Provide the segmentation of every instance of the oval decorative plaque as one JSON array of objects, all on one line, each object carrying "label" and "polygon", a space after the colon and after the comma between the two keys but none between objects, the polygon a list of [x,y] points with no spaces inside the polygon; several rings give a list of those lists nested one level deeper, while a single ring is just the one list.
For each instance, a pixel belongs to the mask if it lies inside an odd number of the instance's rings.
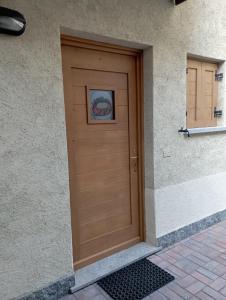
[{"label": "oval decorative plaque", "polygon": [[115,98],[114,100],[115,95],[113,90],[101,90],[94,89],[90,90],[90,96],[89,100],[90,106],[90,114],[91,120],[100,121],[110,121],[114,120],[115,104]]},{"label": "oval decorative plaque", "polygon": [[95,99],[92,105],[92,111],[93,115],[97,117],[100,116],[107,116],[112,114],[112,105],[109,99],[102,97],[100,97]]}]

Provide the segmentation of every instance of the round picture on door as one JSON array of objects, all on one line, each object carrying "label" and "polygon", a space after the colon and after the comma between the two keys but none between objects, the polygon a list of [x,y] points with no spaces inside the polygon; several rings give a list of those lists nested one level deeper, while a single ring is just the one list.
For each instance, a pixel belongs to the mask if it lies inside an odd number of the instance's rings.
[{"label": "round picture on door", "polygon": [[114,120],[114,91],[106,90],[90,90],[90,115],[92,120]]}]

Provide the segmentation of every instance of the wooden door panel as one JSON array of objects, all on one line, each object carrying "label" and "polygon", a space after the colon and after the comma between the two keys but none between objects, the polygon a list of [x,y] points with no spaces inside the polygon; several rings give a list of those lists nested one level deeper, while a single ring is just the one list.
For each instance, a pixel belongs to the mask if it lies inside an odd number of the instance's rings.
[{"label": "wooden door panel", "polygon": [[[93,253],[97,253],[98,251],[101,255],[103,251],[103,256],[105,256],[104,253],[114,253],[115,251],[116,250],[125,248],[121,246],[127,245],[127,247],[134,244],[139,242],[140,240],[139,236],[139,232],[132,232],[129,226],[126,230],[124,227],[121,231],[120,229],[109,233],[108,235],[104,235],[92,240],[87,242],[80,245],[80,255],[78,258],[79,260],[77,266],[82,265],[87,262],[85,261],[88,260],[93,261],[92,257],[94,256]],[[116,233],[117,235],[117,246],[113,245],[112,241],[114,240]],[[125,243],[125,234],[127,236],[127,240]],[[105,250],[108,249],[108,251]],[[111,250],[114,249],[114,251]],[[84,261],[81,260],[84,259]]]},{"label": "wooden door panel", "polygon": [[[75,86],[77,87],[73,87],[72,92],[73,93],[72,100],[72,105],[76,105],[80,104],[82,105],[86,105],[86,87],[84,86]],[[128,105],[128,100],[127,89],[117,89],[117,105],[120,106]]]},{"label": "wooden door panel", "polygon": [[[121,184],[115,184],[115,182],[111,182],[108,186],[103,186],[101,189],[102,193],[100,193],[98,189],[94,190],[95,191],[87,189],[80,191],[81,196],[83,200],[79,205],[80,209],[84,209],[86,208],[88,209],[94,207],[103,203],[106,203],[111,201],[115,201],[116,197],[119,201],[121,201],[127,198],[130,191],[130,183],[127,178],[123,179],[123,177],[119,183]],[[93,198],[97,199],[96,200],[95,203],[93,202]]]},{"label": "wooden door panel", "polygon": [[[90,146],[92,146],[92,149],[95,154],[96,152],[96,155],[108,155],[112,148],[113,146],[114,148],[114,153],[118,153],[124,151],[128,145],[128,139],[126,138],[121,141],[117,140],[113,141],[110,139],[108,139],[108,143],[103,143],[103,140],[95,141],[95,143],[94,144],[91,140],[90,142]],[[84,157],[90,155],[90,150],[86,143],[82,143],[80,139],[76,146],[76,152],[78,156]]]},{"label": "wooden door panel", "polygon": [[[128,196],[128,190],[126,196],[124,193],[124,198],[116,197],[117,198],[111,197],[110,196],[107,202],[105,198],[103,202],[102,202],[92,205],[86,207],[80,208],[80,212],[81,224],[82,225],[86,224],[88,219],[90,223],[95,222],[100,219],[104,218],[108,218],[109,216],[116,215],[124,213],[126,213],[130,214],[129,210],[128,212],[129,203],[126,203],[130,201],[130,200]],[[94,210],[97,213],[93,214]],[[127,197],[127,201],[124,200],[126,200]]]},{"label": "wooden door panel", "polygon": [[78,157],[75,161],[76,167],[76,171],[77,175],[90,174],[88,173],[96,172],[97,168],[100,172],[104,172],[106,169],[111,170],[118,170],[126,168],[127,170],[129,167],[129,152],[125,150],[124,152],[117,153],[113,152],[109,157],[109,153],[105,154],[105,155],[90,154],[86,156],[82,155],[81,155],[79,160]]},{"label": "wooden door panel", "polygon": [[[73,250],[74,262],[75,266],[80,267],[101,257],[141,240],[138,176],[138,153],[137,84],[136,56],[126,55],[98,50],[93,50],[79,47],[63,46],[62,51],[67,132],[68,146],[71,205]],[[114,106],[113,121],[109,123],[99,117],[98,122],[90,122],[90,91],[91,90],[113,91],[114,98],[112,102],[107,102]],[[98,107],[105,107],[106,99]]]},{"label": "wooden door panel", "polygon": [[[113,168],[114,169],[107,170],[98,174],[99,176],[95,178],[95,181],[93,180],[95,176],[95,172],[89,172],[88,174],[78,175],[75,171],[75,178],[77,186],[76,192],[80,193],[84,191],[91,191],[95,192],[98,189],[100,194],[101,190],[107,187],[112,188],[116,188],[117,185],[124,184],[126,180],[126,182],[130,183],[129,174],[129,170],[128,170],[124,168],[117,169]],[[118,174],[117,176],[114,174]]]},{"label": "wooden door panel", "polygon": [[90,50],[83,48],[75,48],[68,46],[70,47],[65,47],[64,53],[68,56],[64,61],[73,67],[72,68],[91,70],[116,72],[128,73],[132,69],[134,72],[135,66],[135,61],[134,57],[125,55],[119,55],[116,53],[111,53],[100,51]]},{"label": "wooden door panel", "polygon": [[107,235],[111,232],[117,230],[123,229],[131,224],[131,218],[129,214],[124,212],[123,212],[119,214],[114,214],[107,217],[103,217],[99,219],[96,220],[96,222],[88,222],[84,224],[81,224],[80,229],[80,239],[81,243],[83,242],[87,242],[100,236]]},{"label": "wooden door panel", "polygon": [[78,87],[83,87],[90,83],[91,83],[97,86],[104,86],[102,85],[109,86],[117,86],[118,89],[127,89],[127,74],[110,72],[93,70],[88,70],[73,68],[72,73],[72,85],[75,87],[80,86]]},{"label": "wooden door panel", "polygon": [[[113,124],[109,124],[106,128],[106,124],[99,124],[98,127],[94,126],[89,126],[91,125],[84,122],[83,121],[83,120],[87,120],[87,106],[83,105],[74,105],[73,110],[74,114],[74,118],[73,123],[76,126],[75,129],[79,130],[96,131],[101,131],[99,132],[105,131],[122,129],[123,130],[128,130],[128,106],[122,106],[116,105],[117,117],[117,123]],[[76,138],[76,136],[77,130],[74,133]]]}]

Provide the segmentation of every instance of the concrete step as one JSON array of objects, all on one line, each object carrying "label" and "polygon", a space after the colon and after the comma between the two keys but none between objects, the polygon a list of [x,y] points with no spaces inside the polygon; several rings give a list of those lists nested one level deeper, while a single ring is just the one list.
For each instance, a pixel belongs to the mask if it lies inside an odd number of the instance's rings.
[{"label": "concrete step", "polygon": [[161,247],[155,247],[143,242],[121,251],[87,266],[76,271],[75,274],[75,286],[71,288],[71,294],[83,288],[112,273],[134,262],[143,258],[151,255],[161,250]]}]

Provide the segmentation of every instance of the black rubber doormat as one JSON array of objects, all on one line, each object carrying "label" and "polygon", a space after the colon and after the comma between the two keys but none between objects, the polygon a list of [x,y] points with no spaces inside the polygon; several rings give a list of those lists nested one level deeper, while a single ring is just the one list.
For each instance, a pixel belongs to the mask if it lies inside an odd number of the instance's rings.
[{"label": "black rubber doormat", "polygon": [[115,300],[139,300],[144,298],[173,280],[174,280],[174,277],[151,262],[145,258],[138,261],[105,277],[97,282],[99,286],[103,289]]}]

